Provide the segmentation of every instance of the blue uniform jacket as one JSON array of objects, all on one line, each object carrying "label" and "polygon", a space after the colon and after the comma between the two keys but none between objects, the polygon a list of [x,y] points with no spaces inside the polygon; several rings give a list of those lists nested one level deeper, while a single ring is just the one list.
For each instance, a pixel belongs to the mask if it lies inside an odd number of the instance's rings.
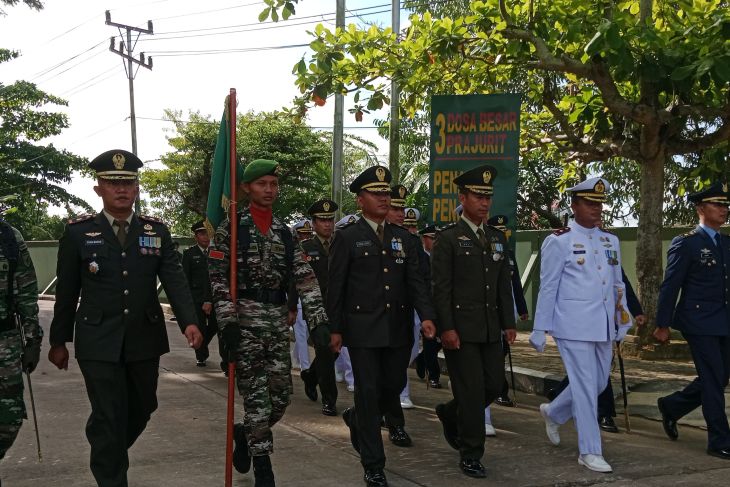
[{"label": "blue uniform jacket", "polygon": [[659,327],[672,327],[690,335],[701,335],[724,336],[730,334],[730,310],[728,294],[729,287],[727,267],[730,263],[730,237],[721,235],[721,250],[704,230],[699,226],[690,232],[674,238],[668,251],[665,277],[660,289],[656,322]]}]

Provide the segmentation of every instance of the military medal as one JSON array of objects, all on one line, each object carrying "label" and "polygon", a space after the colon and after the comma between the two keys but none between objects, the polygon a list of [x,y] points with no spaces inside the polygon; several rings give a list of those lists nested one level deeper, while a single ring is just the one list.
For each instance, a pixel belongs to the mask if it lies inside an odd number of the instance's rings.
[{"label": "military medal", "polygon": [[150,224],[145,224],[144,226],[144,230],[145,230],[149,231],[153,229],[152,225]]},{"label": "military medal", "polygon": [[88,268],[89,272],[93,274],[97,274],[99,272],[100,268],[97,262],[95,261],[91,261],[89,264]]}]

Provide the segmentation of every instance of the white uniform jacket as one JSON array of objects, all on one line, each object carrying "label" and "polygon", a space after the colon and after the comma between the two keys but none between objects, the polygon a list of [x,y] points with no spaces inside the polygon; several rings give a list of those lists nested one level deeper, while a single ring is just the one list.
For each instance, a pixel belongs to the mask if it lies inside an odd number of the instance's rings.
[{"label": "white uniform jacket", "polygon": [[615,339],[616,327],[630,326],[631,322],[620,324],[621,315],[617,311],[616,303],[620,290],[622,307],[628,313],[625,288],[622,278],[619,240],[616,236],[598,228],[586,229],[572,220],[567,228],[558,230],[544,240],[541,251],[540,285],[534,321],[534,330],[547,330],[553,337],[571,340],[601,342]]}]

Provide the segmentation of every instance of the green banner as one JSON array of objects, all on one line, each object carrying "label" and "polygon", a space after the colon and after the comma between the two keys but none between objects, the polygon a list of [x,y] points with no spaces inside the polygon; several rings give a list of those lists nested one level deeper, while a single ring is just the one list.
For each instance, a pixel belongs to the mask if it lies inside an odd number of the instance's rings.
[{"label": "green banner", "polygon": [[459,205],[457,188],[452,180],[465,171],[484,164],[493,165],[497,170],[497,176],[494,182],[494,194],[490,215],[507,215],[509,222],[509,227],[514,230],[516,221],[516,207],[517,193],[521,98],[519,94],[493,94],[489,95],[441,95],[432,97],[431,115],[430,176],[430,206],[429,221],[438,225],[448,224],[456,220],[455,208]]}]

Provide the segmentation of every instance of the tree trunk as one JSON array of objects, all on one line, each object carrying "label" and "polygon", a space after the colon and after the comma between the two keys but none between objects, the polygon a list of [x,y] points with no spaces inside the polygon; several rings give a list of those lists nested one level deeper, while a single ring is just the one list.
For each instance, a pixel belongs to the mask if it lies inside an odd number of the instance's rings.
[{"label": "tree trunk", "polygon": [[639,296],[647,321],[647,325],[639,333],[640,346],[652,342],[651,334],[655,326],[655,320],[659,290],[663,278],[662,259],[662,242],[661,233],[663,226],[663,200],[665,153],[665,148],[661,145],[653,157],[644,159],[641,163],[640,202],[636,249],[636,267]]}]

